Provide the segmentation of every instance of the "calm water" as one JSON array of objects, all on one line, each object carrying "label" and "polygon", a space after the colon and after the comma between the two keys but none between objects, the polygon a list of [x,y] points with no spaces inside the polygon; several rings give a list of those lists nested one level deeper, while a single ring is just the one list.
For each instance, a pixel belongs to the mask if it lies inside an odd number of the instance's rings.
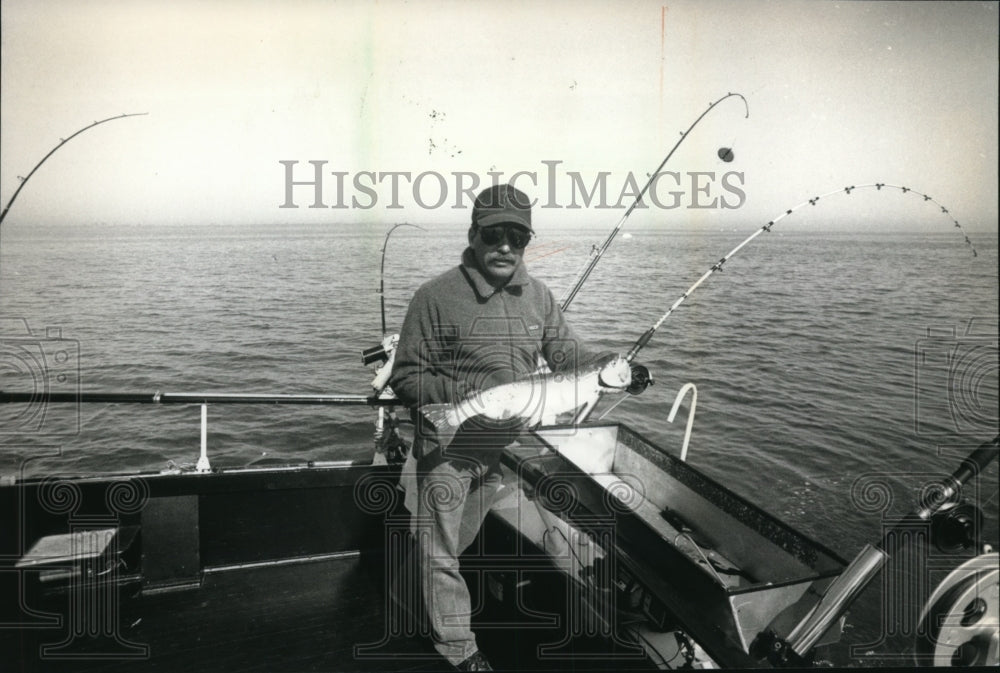
[{"label": "calm water", "polygon": [[[909,508],[922,483],[956,467],[959,457],[997,432],[997,235],[973,235],[980,255],[974,259],[954,229],[928,234],[824,233],[777,229],[744,249],[669,318],[638,359],[653,370],[656,386],[616,407],[607,418],[622,421],[678,453],[689,403],[673,424],[666,420],[676,392],[686,381],[697,384],[698,398],[689,462],[847,558],[881,533],[882,515],[851,494],[858,479],[886,481],[892,489],[896,515]],[[5,350],[0,388],[32,390],[32,372],[79,379],[83,391],[174,392],[367,393],[372,373],[361,365],[360,352],[380,340],[379,263],[385,229],[346,227],[145,227],[28,228],[22,224],[3,230],[0,307],[5,339],[24,337],[25,321],[38,335],[34,364]],[[6,475],[159,470],[196,461],[199,443],[199,407],[87,405],[79,411],[51,408],[44,419],[10,407],[1,410],[0,467]],[[569,312],[581,335],[603,347],[625,350],[704,271],[753,230],[727,232],[639,232],[614,244]],[[209,445],[214,466],[239,466],[264,458],[294,462],[361,457],[370,452],[373,413],[358,408],[210,407]],[[462,227],[425,232],[403,227],[392,236],[386,260],[386,302],[390,330],[397,330],[412,292],[422,281],[457,263],[465,239]],[[852,612],[843,643],[825,656],[838,663],[886,664],[907,647],[906,633],[877,644],[872,637],[885,624],[876,587]],[[603,231],[541,236],[525,255],[533,272],[560,296]],[[986,539],[997,543],[997,469],[995,463],[980,483],[988,519]]]}]

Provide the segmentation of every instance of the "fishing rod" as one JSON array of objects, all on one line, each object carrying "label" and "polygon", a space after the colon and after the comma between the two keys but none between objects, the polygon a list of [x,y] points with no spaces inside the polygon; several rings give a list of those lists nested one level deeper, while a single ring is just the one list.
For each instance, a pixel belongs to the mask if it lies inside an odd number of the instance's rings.
[{"label": "fishing rod", "polygon": [[22,180],[20,184],[0,214],[0,226],[20,192],[34,174],[45,162],[51,156],[64,145],[75,137],[96,126],[107,122],[133,116],[141,116],[149,114],[148,113],[126,113],[91,123],[61,141],[40,160],[28,174],[26,177],[17,176]]},{"label": "fishing rod", "polygon": [[[566,311],[577,294],[628,218],[632,212],[636,208],[651,185],[659,176],[664,166],[698,123],[721,102],[731,97],[739,97],[744,103],[746,109],[745,118],[749,118],[749,106],[743,94],[730,92],[710,104],[706,110],[690,125],[686,131],[681,132],[681,136],[657,168],[650,176],[643,188],[600,247],[592,250],[590,257],[582,269],[573,285],[567,293],[560,301],[562,311]],[[732,152],[726,148],[727,152],[724,157],[720,149],[720,157],[727,161],[732,161]]]},{"label": "fishing rod", "polygon": [[17,176],[20,180],[20,184],[15,191],[0,214],[0,228],[17,197],[30,179],[41,166],[59,149],[75,137],[94,127],[107,122],[133,116],[141,116],[149,114],[148,113],[124,113],[120,115],[94,122],[82,128],[66,138],[63,139],[39,161],[25,177]]},{"label": "fishing rod", "polygon": [[392,234],[397,228],[405,226],[415,227],[425,232],[424,228],[414,224],[404,222],[394,225],[386,234],[382,248],[380,272],[380,285],[379,290],[381,313],[381,325],[383,339],[387,334],[386,312],[385,305],[385,294],[384,273],[387,245]]},{"label": "fishing rod", "polygon": [[[809,199],[787,210],[755,231],[719,260],[682,294],[660,318],[660,319],[643,334],[632,347],[626,356],[627,361],[632,362],[638,353],[649,341],[655,332],[672,312],[682,303],[710,276],[721,269],[729,259],[761,234],[770,231],[773,226],[794,212],[807,205],[814,206],[823,198],[842,193],[849,195],[855,190],[874,188],[880,192],[883,188],[898,189],[904,194],[910,193],[936,205],[941,208],[941,212],[950,216],[950,211],[943,205],[928,195],[904,186],[892,185],[884,183],[872,183],[841,188]],[[952,217],[952,221],[962,234],[966,244],[972,250],[973,256],[977,256],[975,248],[959,222]]]},{"label": "fishing rod", "polygon": [[[410,226],[425,231],[423,227],[408,223],[397,223],[387,233],[383,242],[380,271],[380,286],[378,292],[380,297],[382,342],[377,346],[363,350],[362,361],[365,366],[378,362],[388,362],[393,354],[396,343],[396,337],[387,337],[388,331],[386,317],[384,271],[387,246],[392,233],[398,228],[404,226]],[[383,388],[387,382],[390,369],[386,371],[382,381],[377,385],[373,382],[373,386],[377,389]]]},{"label": "fishing rod", "polygon": [[374,437],[376,445],[390,462],[404,462],[408,448],[407,444],[400,438],[398,428],[400,423],[393,407],[400,402],[393,396],[389,396],[388,385],[394,362],[395,353],[398,342],[398,335],[388,336],[385,302],[385,266],[387,246],[392,233],[399,227],[410,226],[425,231],[423,227],[405,222],[396,224],[387,232],[383,243],[380,267],[380,285],[379,290],[381,315],[382,340],[380,345],[363,351],[362,360],[365,366],[381,361],[383,362],[370,384],[376,395],[371,399],[385,400],[389,403],[379,404],[376,418]]}]

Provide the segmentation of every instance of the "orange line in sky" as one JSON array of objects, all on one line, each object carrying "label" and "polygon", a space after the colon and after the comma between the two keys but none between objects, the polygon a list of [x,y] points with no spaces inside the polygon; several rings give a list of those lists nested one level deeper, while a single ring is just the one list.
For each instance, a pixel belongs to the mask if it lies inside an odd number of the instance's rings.
[{"label": "orange line in sky", "polygon": [[564,247],[541,255],[533,256],[527,261],[533,262],[539,259],[561,252],[570,248]]}]

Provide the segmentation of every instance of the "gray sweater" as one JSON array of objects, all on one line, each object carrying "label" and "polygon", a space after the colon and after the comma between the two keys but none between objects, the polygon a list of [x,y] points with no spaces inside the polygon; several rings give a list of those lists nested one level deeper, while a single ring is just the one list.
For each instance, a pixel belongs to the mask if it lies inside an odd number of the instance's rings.
[{"label": "gray sweater", "polygon": [[403,325],[390,384],[396,395],[410,407],[433,403],[453,403],[473,392],[523,378],[536,371],[543,361],[554,371],[570,371],[594,354],[582,345],[566,321],[552,294],[542,282],[531,277],[522,262],[501,289],[494,289],[480,271],[470,249],[465,249],[461,264],[422,285],[412,299]]}]

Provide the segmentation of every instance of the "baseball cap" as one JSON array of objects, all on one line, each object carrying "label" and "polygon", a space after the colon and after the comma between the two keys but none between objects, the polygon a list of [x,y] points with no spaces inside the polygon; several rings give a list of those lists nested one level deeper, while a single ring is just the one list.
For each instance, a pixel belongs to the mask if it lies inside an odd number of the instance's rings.
[{"label": "baseball cap", "polygon": [[509,184],[492,185],[477,196],[472,213],[472,224],[485,227],[506,223],[518,225],[532,232],[530,199],[522,192]]}]

